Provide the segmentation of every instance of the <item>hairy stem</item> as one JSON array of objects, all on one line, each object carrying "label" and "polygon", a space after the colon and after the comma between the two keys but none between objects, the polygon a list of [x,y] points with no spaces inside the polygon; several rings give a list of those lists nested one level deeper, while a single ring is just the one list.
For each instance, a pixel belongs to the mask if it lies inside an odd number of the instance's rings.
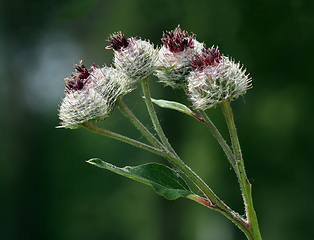
[{"label": "hairy stem", "polygon": [[253,239],[247,223],[239,214],[231,210],[232,211],[224,211],[216,207],[213,207],[211,202],[209,200],[199,196],[191,194],[186,197],[196,202],[209,208],[220,212],[224,215],[230,220],[241,230],[242,230],[249,239]]},{"label": "hairy stem", "polygon": [[[248,236],[251,236],[247,222],[237,213],[235,212],[224,203],[199,176],[182,161],[182,160],[171,153],[167,153],[166,159],[173,164],[180,170],[197,186],[200,191],[202,191],[206,198],[203,198],[196,195],[189,195],[188,198],[206,206],[212,209],[221,213],[234,223],[237,226]],[[249,238],[252,239],[254,238]]]},{"label": "hairy stem", "polygon": [[177,156],[177,155],[173,149],[163,131],[159,121],[152,103],[149,89],[148,82],[148,77],[142,79],[141,83],[144,95],[146,105],[153,124],[156,131],[161,141],[166,147],[167,149],[175,155]]},{"label": "hairy stem", "polygon": [[244,162],[242,156],[240,145],[237,133],[233,115],[229,100],[225,100],[220,103],[225,116],[229,131],[232,142],[233,149],[236,159],[237,170],[237,174],[244,200],[246,215],[249,227],[252,233],[253,238],[251,239],[258,240],[262,240],[261,235],[259,229],[256,213],[254,209],[253,204],[251,185],[247,177],[244,166]]},{"label": "hairy stem", "polygon": [[[204,194],[207,198],[210,204],[210,208],[220,212],[237,225],[247,236],[250,235],[247,224],[239,215],[229,208],[226,204],[222,202],[203,180],[182,161],[175,152],[172,148],[162,129],[153,106],[150,95],[148,84],[148,77],[142,80],[142,86],[147,107],[154,126],[157,133],[160,138],[162,143],[166,146],[169,151],[166,157],[167,160],[173,164],[185,174]],[[234,157],[230,149],[225,142],[220,134],[217,129],[212,127],[213,125],[210,121],[208,117],[206,118],[203,114],[204,121],[210,129],[214,131],[214,135],[218,137],[220,142],[223,146],[224,150],[226,151],[231,163],[234,168],[236,167]]]},{"label": "hairy stem", "polygon": [[119,109],[133,124],[150,142],[153,145],[158,148],[163,148],[163,146],[157,138],[151,133],[149,131],[136,117],[133,113],[125,104],[122,100],[121,98],[118,98],[116,102],[117,105]]},{"label": "hairy stem", "polygon": [[204,111],[198,111],[201,117],[200,121],[204,122],[204,123],[209,129],[212,133],[218,142],[221,146],[227,157],[234,170],[236,171],[237,166],[236,165],[236,161],[234,155],[225,140],[222,136],[219,131],[214,124],[207,115]]},{"label": "hairy stem", "polygon": [[123,136],[119,134],[108,131],[97,126],[92,123],[86,123],[82,125],[87,129],[91,131],[129,144],[140,148],[156,154],[166,159],[175,166],[181,171],[203,192],[207,199],[199,197],[197,198],[190,196],[189,198],[210,208],[219,212],[220,212],[237,225],[240,229],[246,233],[247,229],[247,224],[243,218],[238,214],[231,209],[223,202],[216,195],[202,179],[184,163],[181,159],[171,152],[161,149],[156,148],[130,138]]},{"label": "hairy stem", "polygon": [[167,155],[165,151],[161,149],[158,149],[156,148],[143,143],[127,137],[101,128],[97,126],[92,123],[84,123],[83,126],[87,129],[93,132],[121,141],[140,148],[156,154],[163,157],[167,157]]}]

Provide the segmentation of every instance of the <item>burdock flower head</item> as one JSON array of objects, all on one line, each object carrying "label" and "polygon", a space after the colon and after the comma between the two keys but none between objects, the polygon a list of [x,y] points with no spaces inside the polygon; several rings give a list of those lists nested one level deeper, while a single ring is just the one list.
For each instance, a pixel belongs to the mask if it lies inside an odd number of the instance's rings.
[{"label": "burdock flower head", "polygon": [[192,70],[188,78],[188,93],[195,109],[205,110],[216,105],[217,104],[226,99],[233,100],[246,93],[246,92],[251,86],[251,79],[249,76],[240,64],[235,62],[224,55],[220,55],[220,51],[216,48],[212,47],[207,49],[204,47],[201,54],[195,53],[190,63],[191,68]]},{"label": "burdock flower head", "polygon": [[150,75],[156,67],[157,59],[158,55],[152,44],[146,41],[133,37],[126,39],[124,34],[120,32],[111,35],[109,41],[112,44],[105,48],[114,50],[114,64],[117,69],[122,72],[133,80],[133,83],[135,83]]},{"label": "burdock flower head", "polygon": [[186,78],[190,71],[189,63],[192,56],[195,52],[200,52],[203,47],[203,44],[198,42],[195,38],[195,34],[189,35],[186,31],[182,31],[179,26],[174,30],[170,31],[166,31],[163,35],[161,40],[163,44],[159,51],[159,66],[166,68],[161,70],[156,70],[156,74],[160,81],[166,85],[175,88],[185,87],[186,83]]},{"label": "burdock flower head", "polygon": [[76,71],[69,77],[65,79],[65,96],[62,101],[59,111],[59,117],[61,121],[60,127],[71,128],[77,128],[88,122],[100,122],[110,115],[114,107],[115,102],[119,96],[122,96],[133,89],[128,85],[125,77],[115,69],[109,67],[97,68],[93,65],[90,73],[82,63],[81,63],[75,67]]}]

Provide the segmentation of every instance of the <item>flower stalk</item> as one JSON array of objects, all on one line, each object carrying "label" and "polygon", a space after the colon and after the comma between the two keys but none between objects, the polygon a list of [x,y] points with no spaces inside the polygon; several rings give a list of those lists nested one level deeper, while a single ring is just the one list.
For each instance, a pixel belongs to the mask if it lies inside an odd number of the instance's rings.
[{"label": "flower stalk", "polygon": [[186,197],[196,202],[209,208],[220,212],[224,215],[230,220],[241,230],[242,230],[249,240],[254,240],[253,235],[250,230],[249,226],[246,221],[246,220],[242,218],[239,214],[231,210],[227,211],[223,211],[222,209],[218,209],[213,207],[211,202],[207,199],[204,198],[197,195],[190,195]]},{"label": "flower stalk", "polygon": [[119,109],[131,122],[149,141],[154,147],[159,148],[163,148],[163,146],[157,138],[151,133],[149,131],[136,117],[133,113],[126,105],[122,100],[121,98],[118,98],[116,102],[117,105]]},{"label": "flower stalk", "polygon": [[[142,86],[146,103],[149,113],[154,125],[156,131],[161,140],[166,146],[169,151],[174,155],[172,156],[167,156],[166,159],[180,169],[187,177],[191,179],[194,184],[204,193],[208,200],[209,207],[222,213],[233,222],[247,235],[248,239],[252,239],[256,240],[260,238],[252,238],[253,234],[250,230],[250,225],[243,224],[243,219],[239,220],[238,218],[238,214],[235,214],[226,204],[222,202],[205,182],[195,173],[180,159],[172,148],[167,139],[162,129],[152,104],[148,84],[148,77],[142,80]],[[214,135],[223,148],[228,157],[229,160],[234,169],[236,170],[238,166],[237,166],[235,158],[226,142],[221,135],[218,130],[210,120],[206,114],[202,111],[201,115],[205,123],[210,129],[214,134]],[[252,217],[252,213],[250,210],[251,215]],[[253,208],[254,214],[255,212]],[[241,157],[242,160],[242,154]],[[256,213],[255,216],[256,219]]]},{"label": "flower stalk", "polygon": [[172,153],[166,151],[162,149],[158,149],[135,140],[124,136],[101,128],[89,122],[90,123],[84,123],[83,127],[92,132],[115,139],[143,149],[165,158],[166,159],[180,170],[205,194],[206,198],[203,198],[196,195],[189,195],[188,198],[208,207],[219,212],[220,212],[233,222],[246,234],[248,226],[243,218],[238,214],[233,211],[223,202],[219,198],[203,180],[192,170],[179,158]]},{"label": "flower stalk", "polygon": [[198,111],[201,117],[200,121],[201,121],[207,126],[214,136],[222,148],[226,155],[231,165],[236,172],[237,165],[236,167],[236,161],[234,155],[231,150],[226,141],[222,136],[219,131],[214,124],[207,115],[204,111],[198,110],[200,111]]},{"label": "flower stalk", "polygon": [[156,154],[166,159],[174,165],[188,177],[204,194],[207,198],[198,197],[200,196],[192,195],[187,197],[212,209],[220,212],[228,218],[238,226],[242,231],[247,232],[247,225],[244,219],[238,214],[233,211],[222,201],[219,198],[203,180],[189,167],[178,157],[176,153],[168,151],[166,147],[159,142],[143,125],[127,107],[120,98],[117,103],[121,111],[128,117],[130,121],[136,125],[141,132],[153,143],[157,146],[155,147],[150,146],[143,143],[130,138],[124,136],[101,128],[90,122],[83,124],[83,127],[91,131],[129,144],[140,148]]},{"label": "flower stalk", "polygon": [[143,79],[142,78],[141,83],[144,95],[145,102],[150,116],[156,132],[159,137],[161,141],[169,151],[176,155],[176,154],[169,142],[163,131],[157,116],[152,102],[151,99],[150,92],[148,84],[148,81],[149,77],[147,77]]},{"label": "flower stalk", "polygon": [[127,143],[131,145],[148,151],[163,157],[165,157],[167,156],[166,152],[162,149],[159,149],[148,145],[138,141],[119,134],[115,133],[99,127],[94,124],[95,123],[88,122],[83,124],[83,127],[92,132],[105,136]]},{"label": "flower stalk", "polygon": [[229,100],[225,100],[221,102],[221,107],[225,116],[229,131],[236,160],[236,164],[237,174],[243,196],[247,221],[252,234],[254,240],[262,240],[261,235],[259,230],[257,218],[256,213],[253,206],[252,192],[251,185],[248,179],[245,171],[244,164],[239,141],[237,133],[233,115]]}]

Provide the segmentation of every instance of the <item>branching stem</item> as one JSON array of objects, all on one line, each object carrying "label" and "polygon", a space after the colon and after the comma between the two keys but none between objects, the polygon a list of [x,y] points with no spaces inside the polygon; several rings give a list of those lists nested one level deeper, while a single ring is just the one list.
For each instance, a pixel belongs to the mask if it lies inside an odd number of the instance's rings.
[{"label": "branching stem", "polygon": [[163,146],[157,138],[151,133],[149,131],[136,117],[133,113],[125,104],[122,100],[121,98],[118,98],[116,102],[117,105],[120,110],[135,126],[150,142],[153,145],[157,148],[163,148]]},{"label": "branching stem", "polygon": [[222,136],[219,131],[214,124],[207,115],[204,111],[198,111],[201,117],[201,121],[207,126],[214,136],[218,142],[221,146],[227,157],[231,165],[235,171],[236,172],[237,172],[236,167],[237,169],[235,157],[230,148],[223,137]]},{"label": "branching stem", "polygon": [[151,99],[148,83],[148,77],[147,77],[143,79],[142,79],[141,83],[144,95],[145,102],[151,119],[154,126],[155,130],[161,141],[170,152],[177,156],[175,152],[169,142],[163,131],[157,116],[152,102]]},{"label": "branching stem", "polygon": [[259,230],[257,218],[256,213],[253,207],[253,203],[251,185],[247,177],[244,166],[244,162],[242,156],[240,145],[237,133],[233,115],[229,100],[225,100],[221,102],[221,107],[225,116],[229,131],[232,142],[233,150],[236,158],[237,174],[243,196],[244,201],[247,220],[252,236],[254,240],[262,240],[261,235]]},{"label": "branching stem", "polygon": [[167,157],[167,156],[166,152],[162,149],[159,149],[148,145],[138,141],[119,134],[106,130],[97,126],[92,123],[88,122],[89,123],[84,123],[83,126],[84,127],[89,130],[96,133],[121,141],[140,148],[156,154],[163,157]]}]

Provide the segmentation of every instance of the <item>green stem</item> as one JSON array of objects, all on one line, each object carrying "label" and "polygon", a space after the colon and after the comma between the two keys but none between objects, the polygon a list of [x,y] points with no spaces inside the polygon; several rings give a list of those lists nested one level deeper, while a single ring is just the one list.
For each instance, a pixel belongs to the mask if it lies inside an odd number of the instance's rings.
[{"label": "green stem", "polygon": [[147,77],[143,79],[142,79],[141,83],[145,99],[145,102],[150,116],[155,129],[157,133],[160,138],[161,142],[167,147],[168,151],[172,152],[173,154],[177,156],[177,155],[173,149],[163,131],[159,121],[152,103],[149,89],[148,82],[148,77]]},{"label": "green stem", "polygon": [[[237,225],[246,235],[250,235],[247,229],[248,227],[245,221],[237,214],[218,198],[215,194],[199,176],[194,172],[180,159],[172,148],[162,129],[153,106],[148,85],[148,77],[142,80],[142,86],[147,107],[154,126],[157,133],[160,138],[162,143],[166,146],[169,151],[169,153],[166,158],[170,162],[173,164],[185,174],[205,195],[209,199],[208,201],[210,204],[210,208],[220,212]],[[228,152],[226,149],[228,156],[232,159],[232,154],[230,148]],[[226,144],[224,140],[220,143],[225,143],[224,148],[229,149],[225,147]],[[221,139],[219,140],[223,139],[219,133]],[[206,122],[210,125],[209,121]]]},{"label": "green stem", "polygon": [[220,212],[224,215],[230,220],[241,230],[242,230],[249,239],[253,239],[247,223],[239,214],[231,210],[232,211],[221,211],[212,207],[212,203],[207,199],[204,198],[197,195],[191,194],[186,197],[194,201],[211,209],[212,209],[216,210]]},{"label": "green stem", "polygon": [[167,155],[165,151],[161,149],[158,149],[156,148],[143,143],[130,138],[124,136],[101,128],[97,126],[92,123],[84,123],[83,126],[84,127],[89,130],[96,133],[115,139],[116,139],[129,144],[140,148],[156,154],[163,157],[167,157]]},{"label": "green stem", "polygon": [[203,192],[207,199],[195,195],[191,195],[187,197],[195,201],[221,213],[234,223],[237,226],[248,236],[250,236],[250,234],[247,222],[237,213],[228,207],[211,189],[195,172],[191,169],[179,158],[172,153],[168,153],[166,158],[169,162],[173,164],[185,174],[199,189],[199,190]]},{"label": "green stem", "polygon": [[154,135],[150,133],[146,127],[139,121],[133,113],[125,104],[122,100],[121,98],[118,98],[116,102],[117,105],[119,109],[133,124],[150,142],[153,145],[157,148],[163,148],[163,146],[160,142]]},{"label": "green stem", "polygon": [[190,197],[189,198],[202,204],[206,203],[207,207],[220,212],[237,225],[240,229],[246,233],[247,225],[244,219],[232,210],[215,195],[215,194],[199,176],[194,172],[178,157],[173,153],[166,151],[162,149],[158,149],[135,140],[107,130],[101,128],[97,126],[92,123],[86,123],[82,125],[87,129],[93,132],[116,139],[129,144],[140,148],[156,154],[166,159],[173,164],[185,174],[205,195],[208,198],[206,199],[200,197],[197,199],[204,199],[201,201],[197,201],[196,198]]},{"label": "green stem", "polygon": [[220,103],[225,116],[232,142],[233,149],[236,159],[237,170],[237,174],[244,200],[246,215],[250,231],[251,231],[253,238],[248,238],[255,240],[261,240],[262,238],[259,229],[256,213],[253,206],[252,191],[250,182],[248,180],[245,170],[239,141],[237,133],[233,115],[229,100],[225,100]]},{"label": "green stem", "polygon": [[157,149],[151,146],[147,145],[143,143],[116,133],[111,132],[107,130],[101,128],[97,126],[92,123],[84,123],[83,126],[87,129],[91,131],[111,138],[116,139],[134,146],[138,147],[156,154],[165,158],[172,163],[177,167],[191,179],[200,189],[211,201],[215,206],[221,202],[219,199],[199,176],[190,169],[182,160],[172,153],[165,151],[161,149]]},{"label": "green stem", "polygon": [[203,121],[204,123],[209,129],[217,140],[219,144],[220,144],[228,159],[230,163],[235,171],[236,173],[237,169],[236,171],[237,166],[236,165],[236,161],[234,155],[225,140],[222,136],[219,131],[214,124],[207,115],[204,111],[198,111],[201,117],[200,121]]}]

